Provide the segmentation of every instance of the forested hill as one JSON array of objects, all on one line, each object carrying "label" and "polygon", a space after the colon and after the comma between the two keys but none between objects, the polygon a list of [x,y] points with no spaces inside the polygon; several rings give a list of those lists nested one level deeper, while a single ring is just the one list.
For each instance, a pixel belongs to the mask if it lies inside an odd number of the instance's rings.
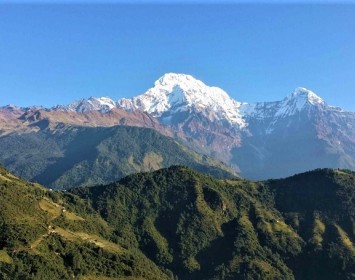
[{"label": "forested hill", "polygon": [[170,168],[127,176],[118,182],[105,186],[75,188],[67,192],[52,192],[39,186],[24,182],[2,169],[0,181],[0,223],[1,227],[0,250],[0,275],[5,279],[47,279],[43,275],[56,279],[69,279],[74,275],[79,279],[115,279],[130,276],[136,279],[353,279],[355,275],[355,219],[353,195],[355,191],[355,173],[344,170],[321,169],[293,176],[285,179],[256,182],[239,179],[232,180],[216,179],[194,171],[186,167],[175,166]]},{"label": "forested hill", "polygon": [[255,182],[244,180],[216,180],[183,167],[174,167],[155,172],[133,175],[106,187],[87,188],[74,190],[75,193],[90,201],[108,223],[115,227],[118,240],[128,246],[137,246],[151,259],[160,266],[170,270],[181,279],[294,279],[350,279],[354,276],[355,247],[353,243],[355,239],[355,219],[353,195],[355,191],[355,172],[325,169],[312,171],[282,180]]},{"label": "forested hill", "polygon": [[237,176],[236,172],[225,164],[209,157],[201,155],[182,145],[173,139],[163,135],[153,129],[125,126],[103,127],[85,127],[67,126],[62,124],[55,129],[44,129],[36,132],[20,133],[15,133],[0,137],[0,162],[16,175],[31,181],[35,181],[54,189],[64,189],[79,186],[91,186],[101,184],[107,184],[118,180],[130,174],[145,171],[152,171],[173,165],[186,165],[200,172],[206,173],[219,178],[232,178]]},{"label": "forested hill", "polygon": [[42,186],[23,181],[9,173],[4,169],[0,167],[0,279],[4,280],[49,279],[107,279],[102,276],[106,276],[110,279],[119,279],[131,276],[135,279],[171,279],[168,275],[137,249],[124,247],[119,243],[112,239],[113,228],[84,200],[69,193],[62,193],[50,191]]}]

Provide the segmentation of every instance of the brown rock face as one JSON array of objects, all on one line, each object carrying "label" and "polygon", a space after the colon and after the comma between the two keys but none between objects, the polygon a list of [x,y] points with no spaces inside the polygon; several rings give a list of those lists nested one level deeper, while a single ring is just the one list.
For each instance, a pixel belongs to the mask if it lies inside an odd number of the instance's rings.
[{"label": "brown rock face", "polygon": [[148,114],[140,111],[127,112],[121,109],[115,108],[105,114],[98,111],[89,111],[82,113],[57,110],[40,109],[38,110],[17,108],[15,107],[4,107],[0,109],[0,136],[13,132],[25,133],[31,131],[37,131],[46,128],[50,129],[54,131],[60,127],[68,125],[73,126],[96,127],[109,127],[118,125],[143,127],[148,128],[152,128],[166,135],[171,136],[172,134],[168,128],[162,125],[154,118]]}]

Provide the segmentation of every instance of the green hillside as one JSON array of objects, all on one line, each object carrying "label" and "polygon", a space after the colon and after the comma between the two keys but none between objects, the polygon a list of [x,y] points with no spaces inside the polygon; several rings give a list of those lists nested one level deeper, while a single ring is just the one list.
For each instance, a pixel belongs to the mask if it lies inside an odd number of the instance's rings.
[{"label": "green hillside", "polygon": [[274,180],[269,182],[270,189],[275,193],[275,207],[283,212],[286,222],[292,226],[306,242],[306,247],[297,257],[289,261],[289,267],[293,269],[298,279],[355,279],[355,173],[347,170],[340,170],[321,169],[301,174],[281,180]]},{"label": "green hillside", "polygon": [[45,188],[35,184],[24,182],[1,168],[0,175],[0,279],[37,279],[105,279],[109,277],[113,279],[169,279],[167,275],[138,250],[127,248],[110,240],[112,229],[85,201],[68,193],[59,193],[50,191]]},{"label": "green hillside", "polygon": [[174,140],[151,129],[134,127],[119,126],[107,128],[79,127],[69,127],[65,126],[52,130],[46,129],[35,132],[19,134],[15,133],[0,137],[0,162],[16,175],[31,181],[35,181],[53,189],[64,189],[69,187],[88,186],[111,183],[131,174],[144,171],[151,171],[174,165],[186,165],[198,171],[206,173],[218,178],[235,177],[236,173],[230,168],[220,162],[199,154],[178,143]]},{"label": "green hillside", "polygon": [[354,270],[355,250],[354,244],[354,203],[352,199],[355,189],[355,174],[347,171],[318,170],[286,179],[262,182],[253,182],[242,180],[216,180],[183,167],[175,167],[155,172],[133,175],[107,187],[83,188],[72,191],[90,201],[108,223],[116,229],[114,233],[117,241],[140,249],[151,259],[160,266],[170,270],[181,279],[294,279],[352,279]]},{"label": "green hillside", "polygon": [[239,179],[229,180],[212,178],[186,167],[174,166],[153,172],[141,173],[128,176],[118,182],[105,186],[75,188],[66,192],[54,192],[37,185],[24,182],[1,169],[0,181],[0,223],[1,227],[0,246],[0,278],[9,279],[68,279],[74,275],[80,279],[169,279],[355,279],[355,210],[354,206],[355,172],[325,169],[308,172],[284,179],[255,182]]}]

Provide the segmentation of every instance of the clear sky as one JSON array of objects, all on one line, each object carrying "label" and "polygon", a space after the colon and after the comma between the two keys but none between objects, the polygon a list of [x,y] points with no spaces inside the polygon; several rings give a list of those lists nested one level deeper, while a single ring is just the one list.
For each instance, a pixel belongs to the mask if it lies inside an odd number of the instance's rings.
[{"label": "clear sky", "polygon": [[252,4],[240,3],[206,4],[214,1],[197,1],[194,5],[181,2],[169,5],[160,3],[136,4],[109,3],[102,5],[87,2],[83,4],[59,4],[42,3],[30,4],[20,1],[16,4],[10,4],[0,0],[0,105],[13,104],[21,106],[38,105],[51,106],[93,96],[108,96],[115,100],[124,97],[132,97],[146,91],[164,73],[173,72],[190,74],[210,85],[221,87],[237,100],[247,102],[280,100],[300,86],[313,90],[329,104],[355,111],[355,3],[332,4],[316,3],[273,4],[267,3]]}]

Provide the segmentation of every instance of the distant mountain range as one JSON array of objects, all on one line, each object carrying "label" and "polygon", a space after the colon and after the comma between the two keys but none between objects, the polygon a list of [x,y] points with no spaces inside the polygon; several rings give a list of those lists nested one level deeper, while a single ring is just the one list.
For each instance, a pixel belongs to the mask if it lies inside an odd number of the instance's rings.
[{"label": "distant mountain range", "polygon": [[321,98],[311,91],[304,88],[298,88],[282,100],[274,102],[244,103],[234,100],[222,89],[208,86],[189,75],[169,73],[157,80],[152,87],[143,94],[133,98],[114,101],[107,97],[85,99],[66,105],[60,105],[47,109],[38,107],[26,108],[18,108],[14,106],[5,106],[0,109],[0,135],[38,131],[50,128],[53,132],[62,125],[105,127],[117,125],[134,126],[152,128],[165,135],[174,138],[198,152],[209,155],[230,165],[244,177],[254,179],[261,179],[281,177],[320,167],[345,168],[355,170],[355,114],[329,105]]}]

